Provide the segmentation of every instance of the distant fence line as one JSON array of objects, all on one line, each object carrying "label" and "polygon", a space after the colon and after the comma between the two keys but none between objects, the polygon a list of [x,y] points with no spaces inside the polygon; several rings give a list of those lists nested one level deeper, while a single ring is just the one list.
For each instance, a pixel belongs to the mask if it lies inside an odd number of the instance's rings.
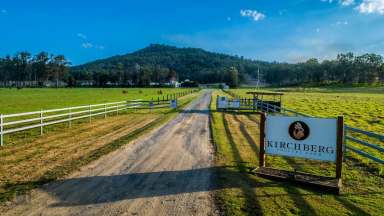
[{"label": "distant fence line", "polygon": [[[157,109],[170,107],[170,103],[172,100],[176,100],[180,97],[197,92],[199,90],[188,90],[190,91],[179,92],[160,97],[154,98],[150,100],[144,100],[140,99],[106,103],[62,108],[20,113],[12,114],[0,114],[0,146],[4,146],[4,135],[32,129],[36,128],[40,128],[40,135],[42,135],[44,130],[44,126],[47,126],[61,123],[68,122],[68,126],[71,127],[72,121],[82,119],[88,118],[90,123],[92,121],[92,117],[103,115],[105,119],[109,113],[116,113],[117,116],[122,111],[132,109]],[[11,121],[6,121],[7,119],[11,119]]]},{"label": "distant fence line", "polygon": [[[344,127],[345,135],[344,146],[346,150],[349,150],[359,155],[381,164],[384,164],[384,160],[374,156],[368,153],[353,146],[347,144],[347,141],[349,141],[374,150],[384,153],[384,148],[378,144],[370,143],[369,141],[363,140],[352,135],[353,134],[358,134],[363,135],[373,140],[384,142],[384,135],[369,131],[349,126],[345,124]],[[316,117],[311,115],[299,112],[298,111],[277,106],[267,103],[259,99],[254,100],[253,98],[249,98],[241,97],[233,92],[224,90],[222,90],[226,93],[230,95],[240,101],[240,108],[235,110],[262,110],[266,112],[273,113],[284,113],[288,115],[291,115],[307,117]]]}]

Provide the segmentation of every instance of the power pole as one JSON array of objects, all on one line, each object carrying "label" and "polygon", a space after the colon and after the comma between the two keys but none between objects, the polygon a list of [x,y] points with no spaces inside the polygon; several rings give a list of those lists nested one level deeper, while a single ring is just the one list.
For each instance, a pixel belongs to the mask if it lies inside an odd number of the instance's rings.
[{"label": "power pole", "polygon": [[260,77],[260,71],[258,66],[257,77],[257,84],[256,88],[259,89]]}]

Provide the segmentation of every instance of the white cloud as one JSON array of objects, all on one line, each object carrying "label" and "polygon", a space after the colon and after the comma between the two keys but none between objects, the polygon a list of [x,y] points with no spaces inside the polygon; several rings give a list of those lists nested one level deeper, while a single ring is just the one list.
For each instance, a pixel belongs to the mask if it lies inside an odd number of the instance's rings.
[{"label": "white cloud", "polygon": [[84,44],[83,42],[81,46],[84,48],[88,49],[89,48],[93,48],[94,46],[92,43],[88,42],[84,42]]},{"label": "white cloud", "polygon": [[89,41],[87,36],[85,34],[81,33],[77,33],[77,37],[79,37],[83,42],[81,43],[81,47],[85,48],[86,49],[92,49],[103,50],[106,48],[102,45],[98,45],[93,43]]},{"label": "white cloud", "polygon": [[1,9],[0,12],[0,14],[7,15],[8,13],[9,12],[5,9]]},{"label": "white cloud", "polygon": [[87,38],[87,36],[82,33],[78,33],[77,36],[82,39],[86,40]]},{"label": "white cloud", "polygon": [[255,10],[248,10],[250,9],[243,10],[243,8],[240,12],[240,15],[243,17],[250,17],[255,21],[259,21],[265,18],[266,17],[265,14],[259,12]]},{"label": "white cloud", "polygon": [[339,3],[343,6],[350,6],[355,4],[355,1],[353,0],[340,0]]},{"label": "white cloud", "polygon": [[384,15],[384,0],[363,0],[363,2],[358,6],[356,8],[360,13],[365,14],[377,14]]},{"label": "white cloud", "polygon": [[[338,3],[343,6],[350,6],[355,4],[355,0],[338,0]],[[336,2],[336,0],[321,0],[322,2],[326,2],[331,3]]]},{"label": "white cloud", "polygon": [[85,42],[81,44],[82,47],[86,49],[90,49],[93,48],[99,50],[103,50],[106,48],[102,45],[96,45],[90,42]]},{"label": "white cloud", "polygon": [[348,25],[349,24],[348,21],[340,21],[336,22],[336,25]]},{"label": "white cloud", "polygon": [[338,21],[334,23],[331,24],[331,26],[337,26],[344,25],[348,25],[349,23],[349,22],[345,20],[346,21]]}]

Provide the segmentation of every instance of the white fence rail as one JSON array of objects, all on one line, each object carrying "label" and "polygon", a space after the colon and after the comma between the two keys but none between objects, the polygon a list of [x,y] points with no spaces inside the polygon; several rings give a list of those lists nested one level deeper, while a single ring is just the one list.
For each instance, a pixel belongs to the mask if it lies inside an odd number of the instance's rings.
[{"label": "white fence rail", "polygon": [[92,117],[102,115],[106,118],[108,113],[116,113],[117,116],[122,111],[130,109],[136,109],[148,107],[153,108],[162,108],[166,106],[157,106],[157,104],[151,105],[146,101],[139,99],[137,100],[133,100],[91,105],[71,107],[57,109],[53,109],[30,112],[11,114],[0,114],[0,145],[4,146],[4,135],[36,128],[40,128],[40,134],[44,134],[44,126],[68,122],[68,126],[71,127],[72,121],[80,119],[88,118],[90,123],[92,121]]},{"label": "white fence rail", "polygon": [[[191,89],[182,92],[178,92],[157,97],[157,100],[153,98],[150,100],[143,100],[141,99],[107,103],[72,107],[37,111],[13,114],[0,114],[0,146],[4,146],[4,135],[36,128],[40,128],[40,134],[43,134],[45,126],[67,122],[70,128],[73,120],[88,118],[91,123],[93,115],[94,116],[104,115],[105,118],[110,113],[115,113],[118,115],[120,111],[131,109],[149,109],[170,108],[177,108],[177,99],[179,98],[199,91],[199,89]],[[176,101],[176,107],[173,105],[172,101]]]}]

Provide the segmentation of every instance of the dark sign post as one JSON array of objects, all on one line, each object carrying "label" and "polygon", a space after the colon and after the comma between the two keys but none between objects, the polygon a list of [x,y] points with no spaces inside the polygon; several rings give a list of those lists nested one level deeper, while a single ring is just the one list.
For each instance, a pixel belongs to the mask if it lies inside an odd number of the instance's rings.
[{"label": "dark sign post", "polygon": [[265,167],[265,161],[266,157],[265,152],[265,127],[266,115],[265,113],[261,113],[260,116],[260,142],[259,159],[259,166],[261,167]]},{"label": "dark sign post", "polygon": [[[259,163],[259,168],[255,171],[260,176],[283,180],[291,181],[322,188],[331,192],[339,193],[341,186],[344,134],[344,126],[343,117],[339,117],[335,119],[277,116],[268,116],[264,113],[260,113],[260,140]],[[318,176],[294,171],[294,172],[266,167],[266,154],[271,154],[276,156],[299,157],[314,160],[327,161],[334,162],[336,166],[336,173],[335,177]]]},{"label": "dark sign post", "polygon": [[341,179],[342,168],[343,154],[344,133],[344,120],[342,116],[339,116],[337,120],[337,149],[336,168],[336,177],[337,179]]}]

